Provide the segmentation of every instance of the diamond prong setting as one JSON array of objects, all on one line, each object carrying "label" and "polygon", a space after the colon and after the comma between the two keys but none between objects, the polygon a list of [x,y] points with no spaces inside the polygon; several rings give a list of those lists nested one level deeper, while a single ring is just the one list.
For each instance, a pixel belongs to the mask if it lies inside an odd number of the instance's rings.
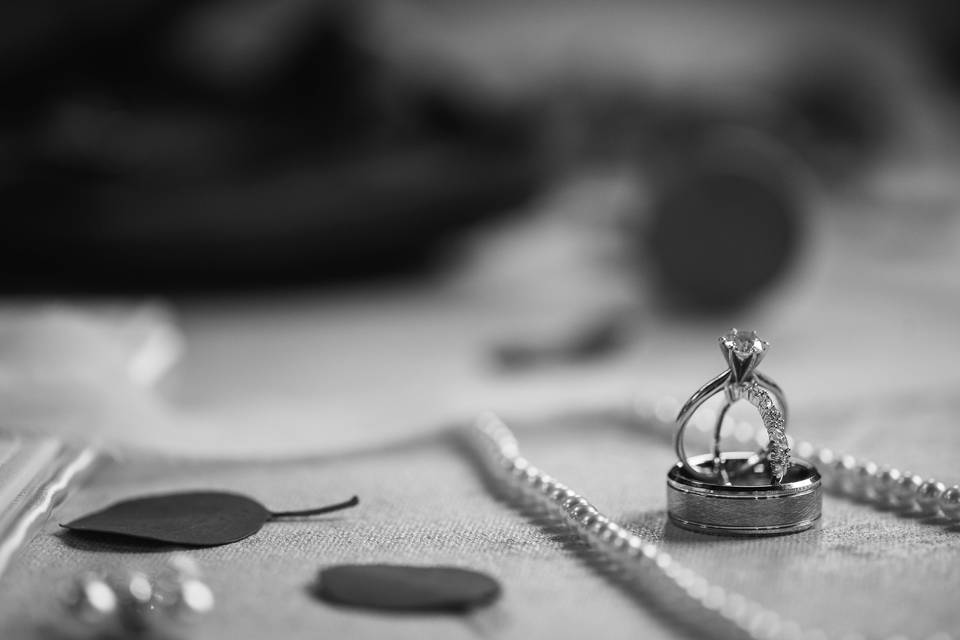
[{"label": "diamond prong setting", "polygon": [[760,338],[755,331],[743,331],[733,328],[731,331],[719,338],[720,347],[729,368],[733,375],[733,382],[743,382],[748,380],[757,366],[763,358],[770,344]]},{"label": "diamond prong setting", "polygon": [[742,331],[734,328],[719,339],[723,348],[739,359],[744,360],[764,354],[769,345],[769,343],[759,338],[757,331]]}]

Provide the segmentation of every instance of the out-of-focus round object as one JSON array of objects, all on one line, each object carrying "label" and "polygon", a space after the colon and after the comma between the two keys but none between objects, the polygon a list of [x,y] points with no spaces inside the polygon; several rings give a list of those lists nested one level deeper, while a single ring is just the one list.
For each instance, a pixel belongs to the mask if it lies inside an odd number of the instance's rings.
[{"label": "out-of-focus round object", "polygon": [[891,500],[892,505],[898,507],[906,509],[912,509],[916,506],[919,506],[919,490],[923,486],[924,482],[923,478],[917,474],[908,471],[903,473],[896,483],[893,490]]},{"label": "out-of-focus round object", "polygon": [[931,479],[924,482],[917,491],[917,502],[919,507],[922,512],[928,515],[936,515],[939,510],[939,501],[940,497],[947,488],[943,483]]},{"label": "out-of-focus round object", "polygon": [[168,632],[177,629],[214,608],[214,597],[212,591],[200,577],[200,571],[194,559],[179,553],[172,557],[167,566],[151,573],[136,569],[111,569],[84,572],[64,582],[58,592],[60,603],[70,617],[64,623],[72,627],[79,623],[97,638],[128,637],[132,635],[150,637],[175,637]]},{"label": "out-of-focus round object", "polygon": [[91,572],[80,575],[63,584],[59,594],[61,602],[64,606],[77,620],[90,624],[98,624],[110,618],[116,611],[118,604],[117,594],[102,575]]},{"label": "out-of-focus round object", "polygon": [[955,89],[960,89],[960,4],[953,0],[924,0],[919,2],[905,3],[903,7],[908,11],[908,17],[915,26],[918,44],[925,50],[931,66]]},{"label": "out-of-focus round object", "polygon": [[663,298],[672,305],[696,311],[720,311],[733,309],[749,302],[768,289],[783,274],[798,249],[805,206],[802,172],[789,154],[773,142],[751,132],[731,131],[717,137],[679,162],[655,185],[649,221],[643,235],[653,277]]},{"label": "out-of-focus round object", "polygon": [[939,498],[939,505],[941,510],[945,516],[955,521],[960,520],[960,486],[955,485],[942,492]]},{"label": "out-of-focus round object", "polygon": [[896,497],[895,493],[898,483],[904,475],[899,469],[886,467],[879,470],[875,475],[875,490],[890,503],[895,504]]},{"label": "out-of-focus round object", "polygon": [[879,156],[896,126],[896,113],[887,83],[883,80],[875,62],[841,50],[804,58],[785,71],[773,91],[779,103],[780,114],[772,132],[792,147],[810,166],[824,183],[837,183],[854,177]]}]

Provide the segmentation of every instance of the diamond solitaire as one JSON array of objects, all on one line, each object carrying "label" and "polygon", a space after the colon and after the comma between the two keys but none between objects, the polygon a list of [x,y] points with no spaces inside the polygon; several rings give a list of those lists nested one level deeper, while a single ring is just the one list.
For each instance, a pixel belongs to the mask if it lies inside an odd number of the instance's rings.
[{"label": "diamond solitaire", "polygon": [[742,332],[734,328],[721,338],[722,345],[727,349],[731,351],[741,359],[764,353],[769,344],[759,338],[755,331],[747,332]]}]

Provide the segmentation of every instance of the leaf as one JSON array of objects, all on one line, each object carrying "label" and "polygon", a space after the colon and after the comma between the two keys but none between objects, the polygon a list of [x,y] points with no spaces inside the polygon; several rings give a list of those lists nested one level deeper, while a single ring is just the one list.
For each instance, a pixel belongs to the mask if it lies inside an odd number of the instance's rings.
[{"label": "leaf", "polygon": [[354,506],[360,502],[356,496],[346,502],[319,508],[300,511],[272,512],[255,500],[242,495],[225,492],[187,492],[143,497],[123,501],[60,526],[77,533],[110,534],[163,543],[203,547],[221,545],[239,541],[258,532],[266,522],[276,518],[318,515]]},{"label": "leaf", "polygon": [[384,610],[413,611],[445,611],[462,612],[491,603],[499,597],[501,590],[499,583],[493,578],[480,572],[460,568],[371,564],[367,565],[342,565],[326,568],[319,573],[314,589],[315,596],[330,602],[352,606]]}]

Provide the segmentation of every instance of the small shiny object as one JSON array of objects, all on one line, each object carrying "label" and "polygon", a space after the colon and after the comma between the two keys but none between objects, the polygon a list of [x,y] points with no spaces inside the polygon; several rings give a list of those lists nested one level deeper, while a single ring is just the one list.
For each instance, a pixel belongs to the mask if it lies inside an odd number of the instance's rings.
[{"label": "small shiny object", "polygon": [[191,578],[183,581],[181,585],[180,601],[183,607],[187,609],[190,613],[196,613],[200,614],[209,612],[213,607],[215,602],[213,594],[209,587],[204,582]]},{"label": "small shiny object", "polygon": [[875,471],[876,477],[876,486],[877,490],[881,495],[888,496],[892,496],[894,492],[897,483],[902,476],[901,472],[895,468],[886,467]]},{"label": "small shiny object", "polygon": [[592,523],[589,525],[588,534],[599,537],[606,529],[609,524],[609,519],[601,514],[599,514],[594,518]]},{"label": "small shiny object", "polygon": [[894,469],[890,467],[885,467],[877,472],[877,490],[885,494],[891,493],[902,475],[899,469]]},{"label": "small shiny object", "polygon": [[856,493],[856,488],[854,482],[854,471],[857,467],[857,461],[853,456],[847,455],[843,455],[833,461],[832,468],[835,478],[836,485],[842,493],[850,495]]},{"label": "small shiny object", "polygon": [[581,518],[593,508],[586,500],[580,498],[576,503],[570,506],[567,510],[573,517]]},{"label": "small shiny object", "polygon": [[118,603],[117,596],[113,589],[101,575],[87,571],[63,585],[60,594],[60,599],[65,608],[76,618],[89,624],[96,624],[108,619],[115,613]]},{"label": "small shiny object", "polygon": [[144,604],[149,604],[153,597],[154,593],[153,585],[147,575],[142,572],[134,571],[130,575],[126,585],[126,591],[125,595],[129,595],[134,601]]},{"label": "small shiny object", "polygon": [[845,475],[852,475],[858,464],[855,457],[849,455],[843,455],[836,459],[833,465],[836,472]]},{"label": "small shiny object", "polygon": [[83,586],[83,593],[85,601],[93,609],[100,613],[112,613],[116,608],[117,603],[116,596],[112,589],[102,580],[97,579],[87,582]]},{"label": "small shiny object", "polygon": [[145,573],[138,571],[131,571],[121,577],[113,577],[117,583],[116,590],[120,597],[117,612],[121,624],[125,629],[133,631],[140,631],[152,628],[159,625],[163,612],[159,606],[160,594],[157,593],[151,580]]},{"label": "small shiny object", "polygon": [[922,477],[916,474],[909,472],[905,472],[897,481],[893,490],[892,498],[896,506],[911,509],[919,505],[918,500],[918,493],[920,488],[924,482]]},{"label": "small shiny object", "polygon": [[821,448],[816,452],[816,456],[817,460],[821,465],[828,466],[832,464],[836,460],[836,456],[834,452],[830,449],[826,448]]},{"label": "small shiny object", "polygon": [[809,442],[805,441],[801,441],[794,446],[795,450],[798,457],[805,458],[807,459],[812,458],[815,451],[814,446]]},{"label": "small shiny object", "polygon": [[939,498],[939,506],[944,515],[952,520],[960,520],[960,486],[954,485],[942,493]]},{"label": "small shiny object", "polygon": [[600,515],[597,509],[591,505],[580,513],[578,517],[579,522],[586,526],[590,526],[596,519]]},{"label": "small shiny object", "polygon": [[879,494],[878,478],[879,468],[877,464],[871,461],[867,461],[859,464],[855,467],[852,474],[853,486],[853,492],[868,500],[875,499]]},{"label": "small shiny object", "polygon": [[123,635],[159,632],[166,627],[182,622],[187,614],[200,614],[208,612],[214,605],[213,594],[207,585],[199,579],[200,573],[194,561],[181,553],[170,558],[168,566],[152,574],[134,569],[107,573],[85,572],[73,579],[61,593],[61,602],[72,615],[73,620],[82,622],[107,635],[119,633]]},{"label": "small shiny object", "polygon": [[931,515],[936,515],[940,509],[939,500],[941,496],[946,490],[946,486],[942,483],[931,479],[923,482],[917,490],[916,495],[916,501],[921,511],[926,514]]},{"label": "small shiny object", "polygon": [[180,576],[184,578],[198,578],[201,574],[198,564],[192,557],[185,553],[175,553],[170,558],[167,565]]}]

